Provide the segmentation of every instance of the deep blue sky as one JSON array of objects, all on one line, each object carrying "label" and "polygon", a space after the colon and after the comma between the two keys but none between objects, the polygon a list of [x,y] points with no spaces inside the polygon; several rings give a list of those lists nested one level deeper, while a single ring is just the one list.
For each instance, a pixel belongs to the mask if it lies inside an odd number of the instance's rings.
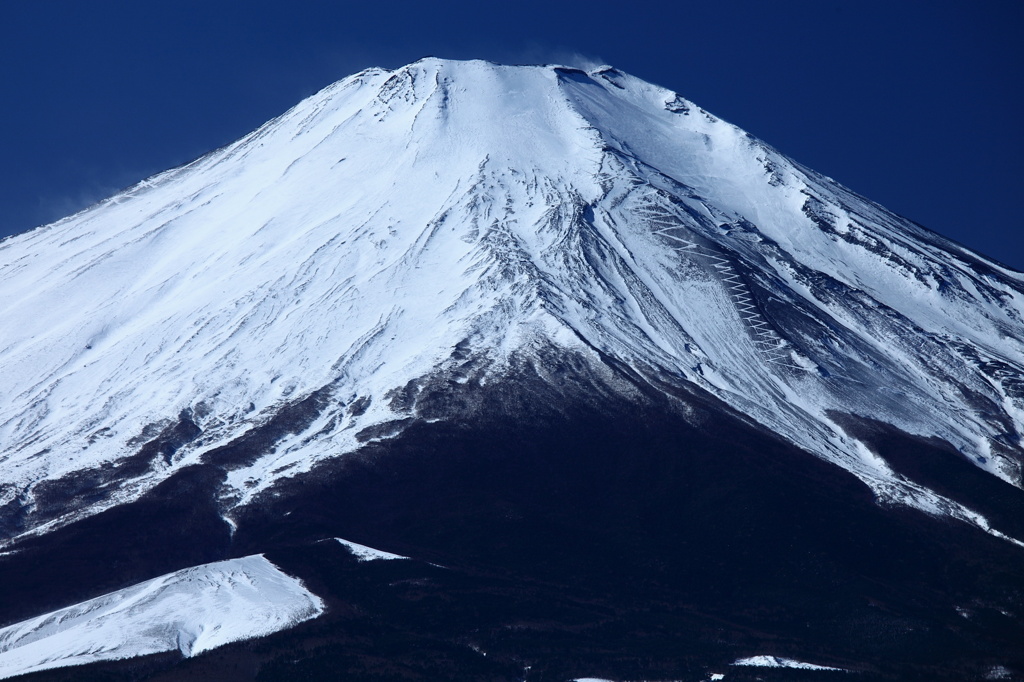
[{"label": "deep blue sky", "polygon": [[396,67],[426,55],[520,63],[590,60],[604,62],[675,90],[795,158],[893,210],[1018,269],[1024,269],[1024,218],[1017,201],[1024,195],[1024,2],[876,0],[604,2],[383,2],[164,0],[12,0],[0,3],[0,150],[0,237],[64,216],[148,175],[185,162],[237,138],[327,84],[367,66]]}]

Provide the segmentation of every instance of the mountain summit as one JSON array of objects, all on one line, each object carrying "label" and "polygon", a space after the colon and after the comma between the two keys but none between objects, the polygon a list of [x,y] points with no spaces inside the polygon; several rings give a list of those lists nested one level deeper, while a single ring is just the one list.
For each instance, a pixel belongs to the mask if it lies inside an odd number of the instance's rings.
[{"label": "mountain summit", "polygon": [[[341,535],[413,556],[388,571],[421,571],[419,591],[498,599],[506,582],[527,596],[480,616],[456,615],[434,635],[420,621],[394,624],[410,648],[389,658],[398,678],[404,655],[436,653],[430,675],[478,676],[415,638],[474,657],[490,646],[493,680],[545,669],[552,675],[668,676],[733,661],[731,679],[755,663],[816,659],[814,675],[849,669],[886,679],[1011,672],[1022,662],[1006,645],[1023,629],[1024,491],[1024,277],[894,214],[807,168],[676,94],[608,67],[512,66],[430,59],[395,70],[369,69],[333,84],[234,144],[141,183],[76,215],[0,242],[0,377],[0,578],[11,592],[1,613],[0,670],[16,656],[22,673],[36,670],[18,638],[35,631],[19,620],[155,581],[176,587],[185,568],[221,577],[234,560],[296,598],[308,623],[243,646],[262,647],[266,675],[305,637],[348,641],[363,625],[338,616],[352,600],[330,577],[349,574],[398,600],[387,578],[345,555]],[[128,679],[207,660],[191,645],[147,667],[116,669]],[[676,650],[641,611],[704,643]],[[535,610],[559,579],[575,589],[541,616]],[[346,669],[384,670],[368,644]],[[910,646],[895,652],[878,639],[882,630]],[[309,655],[310,672],[337,662]],[[938,561],[949,566],[941,575],[922,575]]]}]

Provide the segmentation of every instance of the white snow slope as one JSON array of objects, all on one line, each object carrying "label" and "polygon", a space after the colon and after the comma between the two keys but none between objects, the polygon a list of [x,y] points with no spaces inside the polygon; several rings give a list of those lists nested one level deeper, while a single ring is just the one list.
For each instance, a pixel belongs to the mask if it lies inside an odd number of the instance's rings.
[{"label": "white snow slope", "polygon": [[363,545],[339,538],[333,538],[349,551],[361,562],[379,560],[397,560],[408,559],[408,557],[388,552]]},{"label": "white snow slope", "polygon": [[[285,434],[263,458],[232,471],[222,497],[226,509],[247,504],[276,481],[357,449],[360,429],[395,419],[388,392],[452,365],[452,349],[461,342],[487,358],[496,381],[509,357],[549,343],[600,360],[597,350],[644,373],[693,383],[795,444],[854,473],[884,499],[988,527],[984,518],[901,477],[833,419],[851,413],[948,442],[978,466],[1020,487],[1024,422],[1024,276],[978,256],[866,201],[671,92],[606,67],[594,71],[426,59],[394,71],[370,69],[333,84],[241,140],[178,169],[153,177],[77,215],[0,242],[0,501],[27,510],[27,525],[3,540],[39,532],[142,494],[174,472],[269,420],[282,406],[326,390],[332,402],[361,409],[328,409],[298,433]],[[182,418],[199,434],[122,479],[74,512],[37,514],[46,485],[89,471],[111,471]]]},{"label": "white snow slope", "polygon": [[739,666],[779,668],[804,669],[813,670],[845,672],[843,669],[803,662],[788,658],[765,655],[760,655],[736,660],[732,665]]},{"label": "white snow slope", "polygon": [[186,658],[235,641],[267,635],[319,616],[325,608],[321,600],[305,589],[300,581],[282,572],[261,554],[188,568],[0,629],[0,679],[36,671],[139,656],[178,649]]}]

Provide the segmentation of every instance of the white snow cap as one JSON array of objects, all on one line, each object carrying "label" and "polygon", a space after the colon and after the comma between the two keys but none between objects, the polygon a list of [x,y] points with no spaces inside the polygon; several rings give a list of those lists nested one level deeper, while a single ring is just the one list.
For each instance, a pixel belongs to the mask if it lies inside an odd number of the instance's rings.
[{"label": "white snow cap", "polygon": [[0,242],[0,482],[0,505],[20,498],[30,507],[36,485],[120,462],[179,423],[195,434],[84,509],[28,530],[34,533],[134,498],[207,453],[266,422],[284,406],[323,392],[331,405],[299,433],[286,434],[254,463],[231,471],[221,498],[227,506],[248,504],[277,480],[309,471],[322,458],[344,456],[363,445],[355,434],[400,417],[387,395],[417,379],[454,368],[456,346],[482,359],[497,382],[508,358],[551,343],[600,363],[602,355],[670,381],[690,382],[797,445],[855,474],[885,500],[959,518],[996,534],[981,516],[898,475],[845,428],[838,416],[852,414],[950,444],[975,464],[1019,487],[1024,426],[1024,278],[904,220],[821,176],[672,92],[612,69],[518,66],[429,58],[393,71],[372,68],[337,82],[237,142],[178,169],[161,174],[67,219]]}]

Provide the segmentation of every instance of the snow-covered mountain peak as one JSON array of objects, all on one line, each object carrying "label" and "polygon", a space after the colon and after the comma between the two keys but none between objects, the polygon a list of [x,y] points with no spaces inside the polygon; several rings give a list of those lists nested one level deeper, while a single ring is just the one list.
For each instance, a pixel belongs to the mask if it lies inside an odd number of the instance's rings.
[{"label": "snow-covered mountain peak", "polygon": [[[5,377],[0,404],[0,495],[8,538],[132,499],[188,465],[215,461],[227,471],[221,498],[226,509],[250,502],[281,479],[308,471],[324,458],[343,457],[421,417],[415,395],[428,381],[498,386],[511,367],[551,348],[583,358],[610,377],[609,358],[646,378],[709,393],[749,419],[857,475],[882,497],[985,524],[977,515],[896,474],[848,427],[849,417],[886,424],[910,434],[944,440],[974,463],[1019,487],[1024,425],[1024,278],[928,232],[812,172],[672,92],[604,66],[589,72],[561,66],[518,67],[428,58],[394,71],[372,68],[333,84],[237,142],[178,169],[163,173],[72,217],[0,243],[0,372]],[[608,381],[630,391],[622,377]]]}]

